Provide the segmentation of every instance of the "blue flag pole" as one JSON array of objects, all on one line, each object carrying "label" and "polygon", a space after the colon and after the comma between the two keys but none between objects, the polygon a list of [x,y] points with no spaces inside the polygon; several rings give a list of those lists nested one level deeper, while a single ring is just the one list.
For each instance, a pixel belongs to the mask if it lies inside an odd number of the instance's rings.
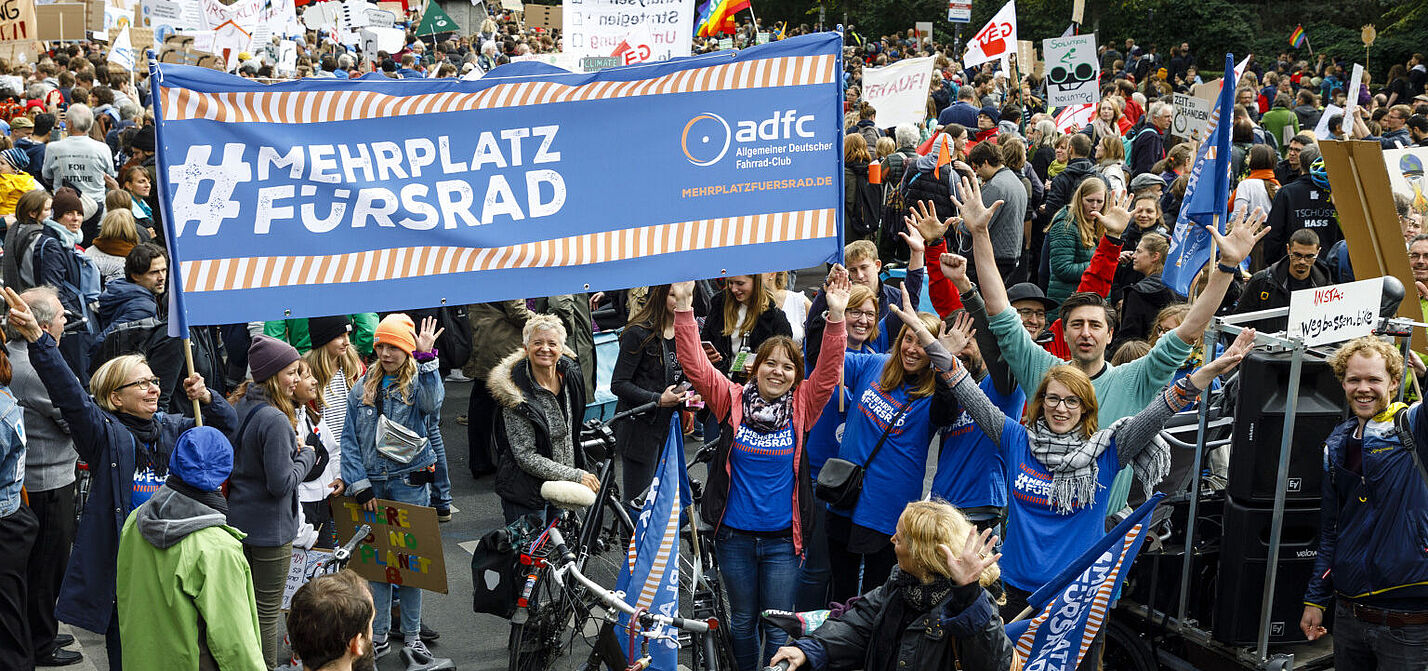
[{"label": "blue flag pole", "polygon": [[[160,195],[159,217],[165,234],[165,245],[169,261],[168,312],[167,335],[182,339],[188,377],[196,375],[187,317],[182,290],[183,282],[180,260],[176,253],[176,234],[171,215],[172,204],[168,188],[166,152],[159,150],[163,147],[162,98],[159,84],[163,81],[155,52],[151,49],[145,50],[149,70],[150,96],[154,111],[155,149],[155,185]],[[196,427],[203,426],[200,401],[192,399]]]}]

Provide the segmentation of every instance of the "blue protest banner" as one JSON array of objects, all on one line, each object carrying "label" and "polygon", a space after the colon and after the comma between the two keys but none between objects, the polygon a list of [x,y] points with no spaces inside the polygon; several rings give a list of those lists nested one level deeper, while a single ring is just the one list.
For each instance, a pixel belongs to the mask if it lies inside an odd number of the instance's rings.
[{"label": "blue protest banner", "polygon": [[[1236,84],[1232,75],[1223,79],[1218,103],[1210,115],[1208,138],[1198,149],[1172,236],[1169,254],[1162,279],[1180,295],[1187,296],[1194,278],[1210,259],[1211,236],[1205,227],[1217,224],[1220,233],[1225,233],[1230,187],[1232,124]],[[1226,73],[1233,73],[1235,62],[1232,54],[1226,54]]]},{"label": "blue protest banner", "polygon": [[1027,600],[1034,617],[1005,625],[1007,634],[1012,639],[1026,671],[1074,671],[1104,622],[1111,599],[1123,582],[1143,542],[1143,524],[1165,496],[1156,494],[1069,566]]},{"label": "blue protest banner", "polygon": [[190,324],[210,324],[433,306],[616,288],[813,265],[837,258],[842,247],[841,44],[836,34],[817,34],[730,52],[578,74],[530,67],[501,68],[476,81],[449,79],[394,80],[370,75],[358,80],[311,79],[265,84],[200,68],[157,64],[153,83],[166,227]]},{"label": "blue protest banner", "polygon": [[[683,435],[679,413],[674,413],[671,418],[668,436],[661,458],[629,546],[629,559],[617,579],[616,590],[625,594],[625,600],[629,605],[667,616],[676,616],[678,609],[678,579],[679,533],[682,511],[691,504],[692,496],[685,466]],[[653,634],[666,636],[649,640],[651,663],[649,668],[655,671],[675,671],[678,666],[678,633],[658,624]],[[640,658],[639,642],[627,635],[631,617],[622,613],[618,620],[616,637],[631,664]]]}]

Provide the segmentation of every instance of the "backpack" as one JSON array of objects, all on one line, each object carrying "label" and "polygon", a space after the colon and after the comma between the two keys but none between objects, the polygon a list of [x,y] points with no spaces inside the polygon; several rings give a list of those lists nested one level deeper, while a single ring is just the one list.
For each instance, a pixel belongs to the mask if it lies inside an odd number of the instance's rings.
[{"label": "backpack", "polygon": [[5,238],[4,246],[3,279],[4,285],[13,289],[18,293],[34,287],[37,283],[34,252],[44,228],[43,224],[35,223],[25,223],[11,227]]},{"label": "backpack", "polygon": [[847,223],[850,231],[859,236],[866,236],[878,230],[882,209],[880,205],[882,199],[881,186],[863,182],[855,187],[853,208],[850,212],[850,219]]},{"label": "backpack", "polygon": [[1147,132],[1159,133],[1155,129],[1144,125],[1139,131],[1136,131],[1127,136],[1122,137],[1123,146],[1125,157],[1123,162],[1125,171],[1132,171],[1132,152],[1135,141]]}]

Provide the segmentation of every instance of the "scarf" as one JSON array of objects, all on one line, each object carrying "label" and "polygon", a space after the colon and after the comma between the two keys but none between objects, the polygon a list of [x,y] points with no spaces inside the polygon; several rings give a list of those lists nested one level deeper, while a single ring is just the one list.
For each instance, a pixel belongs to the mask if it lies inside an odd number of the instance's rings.
[{"label": "scarf", "polygon": [[229,511],[228,503],[220,491],[203,491],[186,483],[176,475],[169,474],[164,482],[166,486],[178,493],[194,500],[227,516]]},{"label": "scarf", "polygon": [[791,389],[772,401],[766,400],[759,394],[756,382],[751,379],[744,387],[742,396],[743,414],[743,424],[760,433],[771,433],[782,430],[787,427],[791,419],[793,391]]},{"label": "scarf", "polygon": [[110,255],[120,257],[126,257],[136,244],[127,241],[100,237],[93,239],[93,246],[103,252]]},{"label": "scarf", "polygon": [[907,626],[943,601],[951,592],[954,586],[950,578],[940,577],[926,584],[917,578],[895,567],[883,590],[894,593],[887,601],[869,644],[869,649],[866,658],[868,665],[866,671],[885,671],[891,668]]},{"label": "scarf", "polygon": [[65,227],[52,220],[45,220],[45,226],[50,230],[55,232],[61,242],[66,244],[71,249],[79,245],[82,239],[82,232],[71,232]]},{"label": "scarf", "polygon": [[142,419],[130,414],[122,412],[113,413],[120,421],[140,442],[151,445],[157,440],[159,431],[158,424],[153,417]]},{"label": "scarf", "polygon": [[1054,160],[1049,164],[1047,172],[1049,178],[1053,178],[1063,172],[1069,163],[1055,160]]},{"label": "scarf", "polygon": [[[1095,433],[1088,440],[1080,439],[1075,432],[1059,434],[1052,431],[1042,417],[1028,431],[1031,452],[1038,462],[1052,472],[1053,480],[1049,500],[1051,507],[1060,514],[1070,514],[1081,508],[1094,507],[1098,485],[1098,459],[1111,445],[1116,430],[1133,418],[1127,417],[1113,422],[1110,426]],[[1162,480],[1169,471],[1169,454],[1163,450],[1146,449],[1140,452],[1131,462],[1135,475],[1148,488]]]}]

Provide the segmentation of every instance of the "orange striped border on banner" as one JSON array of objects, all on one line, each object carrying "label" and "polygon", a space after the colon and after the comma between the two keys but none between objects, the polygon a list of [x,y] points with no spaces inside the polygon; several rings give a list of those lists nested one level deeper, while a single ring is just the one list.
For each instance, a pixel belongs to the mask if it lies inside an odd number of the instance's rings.
[{"label": "orange striped border on banner", "polygon": [[624,82],[602,81],[576,86],[547,81],[501,83],[470,94],[456,91],[401,96],[362,90],[229,92],[204,93],[182,88],[162,87],[164,121],[179,121],[203,119],[229,123],[284,123],[297,124],[356,120],[570,102],[616,99],[650,95],[825,84],[837,81],[836,62],[834,55],[777,57],[694,68],[657,77]]},{"label": "orange striped border on banner", "polygon": [[[1123,542],[1121,555],[1103,583],[1098,587],[1090,608],[1079,654],[1083,654],[1096,637],[1087,633],[1094,628],[1098,631],[1106,616],[1108,606],[1116,579],[1124,568],[1125,556],[1125,548],[1130,548],[1142,531],[1142,524],[1135,524],[1127,534]],[[1032,643],[1038,630],[1050,617],[1050,612],[1043,612],[1034,620],[1016,643],[1015,650],[1025,660],[1030,657]]]},{"label": "orange striped border on banner", "polygon": [[634,259],[654,255],[749,245],[836,237],[836,212],[832,209],[776,213],[652,225],[497,247],[430,246],[390,248],[330,255],[249,257],[185,261],[181,263],[185,293],[269,288],[281,286],[342,284],[504,269],[579,266]]}]

